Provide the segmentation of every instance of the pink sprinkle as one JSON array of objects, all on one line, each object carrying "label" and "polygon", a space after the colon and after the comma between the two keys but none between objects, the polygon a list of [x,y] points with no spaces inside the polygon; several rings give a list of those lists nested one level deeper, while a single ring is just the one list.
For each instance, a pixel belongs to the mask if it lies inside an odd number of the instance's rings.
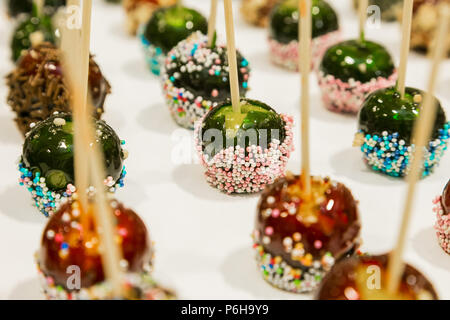
[{"label": "pink sprinkle", "polygon": [[47,277],[46,280],[48,285],[51,286],[54,284],[53,278],[49,277]]},{"label": "pink sprinkle", "polygon": [[280,213],[279,209],[273,209],[272,212],[272,217],[277,218],[280,214]]},{"label": "pink sprinkle", "polygon": [[119,228],[118,232],[120,236],[125,237],[126,237],[128,233],[127,229],[122,227],[123,228]]},{"label": "pink sprinkle", "polygon": [[316,240],[314,243],[314,247],[317,249],[320,249],[322,246],[322,242],[320,240]]},{"label": "pink sprinkle", "polygon": [[272,235],[274,230],[273,231],[273,227],[269,226],[267,228],[266,226],[265,233],[265,234],[270,235]]}]

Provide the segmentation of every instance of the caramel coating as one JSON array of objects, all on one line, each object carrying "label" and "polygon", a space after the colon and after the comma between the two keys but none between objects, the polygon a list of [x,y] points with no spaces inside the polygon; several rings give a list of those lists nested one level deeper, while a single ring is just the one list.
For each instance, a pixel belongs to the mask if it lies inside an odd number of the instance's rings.
[{"label": "caramel coating", "polygon": [[[81,272],[81,287],[86,288],[99,283],[105,280],[99,247],[99,239],[92,213],[86,214],[81,212],[79,201],[65,203],[50,219],[43,233],[40,251],[38,253],[38,260],[39,266],[46,277],[51,277],[55,284],[67,289],[68,278],[71,274],[66,272],[68,267],[74,265],[79,267]],[[152,250],[146,226],[134,211],[125,207],[117,201],[111,201],[112,213],[116,219],[117,243],[121,247],[123,258],[121,264],[127,272],[134,272],[138,273],[146,271],[151,266]]]},{"label": "caramel coating", "polygon": [[[388,260],[388,255],[382,255],[378,256],[366,256],[354,257],[345,259],[334,265],[322,282],[317,294],[317,299],[322,300],[418,300],[439,299],[431,283],[426,279],[424,275],[414,268],[407,264],[404,271],[399,289],[396,294],[388,294],[386,287],[386,272]],[[379,287],[377,285],[377,276],[380,275]],[[378,274],[376,270],[380,270]]]},{"label": "caramel coating", "polygon": [[[7,101],[16,114],[16,121],[23,136],[30,130],[31,126],[41,121],[46,119],[55,112],[71,112],[69,104],[70,94],[67,84],[64,79],[60,59],[60,50],[50,43],[45,43],[30,49],[25,55],[20,58],[15,69],[7,77],[7,83],[9,90]],[[104,77],[99,67],[91,56],[89,63],[89,88],[92,99],[93,106],[92,113],[95,118],[100,119],[103,112],[103,107],[106,97],[110,92],[111,88],[108,82]]]},{"label": "caramel coating", "polygon": [[289,176],[278,180],[263,192],[258,208],[256,223],[255,242],[263,246],[265,251],[274,256],[279,256],[292,267],[305,269],[311,266],[314,261],[320,260],[325,256],[330,254],[335,260],[343,256],[357,246],[360,226],[357,204],[350,191],[343,184],[333,182],[327,178],[311,178],[312,184],[312,199],[306,201],[299,176]]}]

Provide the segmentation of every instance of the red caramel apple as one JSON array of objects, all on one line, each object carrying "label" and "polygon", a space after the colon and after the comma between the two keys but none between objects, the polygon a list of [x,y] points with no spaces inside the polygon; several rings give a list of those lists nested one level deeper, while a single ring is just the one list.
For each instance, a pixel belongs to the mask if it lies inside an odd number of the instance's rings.
[{"label": "red caramel apple", "polygon": [[[70,94],[67,85],[64,80],[60,59],[60,50],[50,43],[45,43],[30,49],[25,55],[20,58],[14,70],[7,77],[7,84],[9,88],[9,92],[7,102],[16,113],[16,121],[20,129],[24,135],[38,122],[46,119],[56,111],[61,112],[70,112],[69,101]],[[103,106],[107,95],[110,91],[110,86],[108,82],[104,77],[99,67],[91,56],[89,64],[89,88],[93,104],[92,114],[99,120],[103,112]]]},{"label": "red caramel apple", "polygon": [[[102,287],[100,285],[105,279],[99,246],[99,239],[92,214],[85,215],[81,213],[79,201],[69,201],[61,207],[59,211],[51,217],[44,231],[40,250],[37,255],[38,266],[43,277],[44,290],[50,298],[55,298],[55,291],[63,291],[67,297],[74,298],[79,292],[70,289],[67,284],[71,274],[67,271],[70,266],[76,266],[80,267],[81,285],[82,291],[88,292],[92,286]],[[125,272],[146,275],[151,269],[152,250],[147,230],[142,220],[132,211],[113,199],[111,205],[116,223],[117,236],[117,242],[122,251],[123,257],[121,264]]]},{"label": "red caramel apple", "polygon": [[317,294],[317,299],[322,300],[422,300],[439,299],[431,283],[426,279],[424,275],[410,265],[406,265],[398,292],[394,294],[390,294],[387,290],[387,273],[388,255],[382,255],[378,256],[361,256],[344,259],[333,266],[324,279]]},{"label": "red caramel apple", "polygon": [[264,191],[259,203],[254,238],[258,262],[264,277],[268,282],[281,289],[298,293],[312,290],[319,284],[323,276],[336,261],[348,254],[353,253],[358,246],[358,239],[360,228],[358,208],[350,190],[340,183],[334,182],[327,178],[311,177],[312,193],[310,200],[305,199],[299,176],[288,175],[278,180]]}]

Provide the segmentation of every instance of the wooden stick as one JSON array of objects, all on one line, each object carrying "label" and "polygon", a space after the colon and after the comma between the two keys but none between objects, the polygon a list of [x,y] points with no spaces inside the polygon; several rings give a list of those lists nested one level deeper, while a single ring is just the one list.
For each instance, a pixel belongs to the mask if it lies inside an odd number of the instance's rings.
[{"label": "wooden stick", "polygon": [[[78,11],[75,13],[79,14],[81,7],[80,0],[67,0],[66,3],[65,13],[66,15],[66,28],[69,28],[68,22],[69,18],[69,13],[73,14],[73,12],[69,12],[69,8],[74,7],[76,7]],[[78,28],[79,34],[80,40],[81,38],[81,32],[80,28]],[[74,26],[70,26],[70,28],[72,27]],[[62,40],[63,42],[63,39]]]},{"label": "wooden stick", "polygon": [[[120,262],[123,259],[121,251],[116,242],[116,233],[115,224],[113,220],[114,216],[105,191],[104,178],[105,176],[104,157],[98,143],[93,143],[89,152],[90,170],[91,177],[95,191],[95,209],[93,210],[98,232],[102,246],[102,257],[103,269],[108,280],[112,286],[113,297],[126,297],[126,293],[122,284],[123,278]],[[95,127],[91,117],[86,114],[86,136],[85,145],[88,146],[91,142],[96,140]]]},{"label": "wooden stick", "polygon": [[299,69],[301,73],[301,148],[302,164],[301,173],[302,183],[305,193],[306,198],[310,198],[311,192],[310,165],[310,152],[309,139],[310,125],[310,112],[309,81],[311,66],[311,45],[312,29],[311,6],[311,0],[299,0],[299,7],[300,18],[299,29]]},{"label": "wooden stick", "polygon": [[[87,73],[82,71],[81,65],[85,65],[85,62],[82,62],[83,56],[81,51],[82,47],[77,44],[81,44],[81,30],[72,29],[66,24],[61,29],[63,33],[61,44],[63,69],[66,70],[65,75],[71,89],[71,96],[72,114],[74,125],[74,149],[82,152],[75,152],[74,157],[75,183],[77,187],[79,200],[83,209],[87,211],[88,203],[86,194],[89,184],[88,179],[89,175],[88,170],[88,162],[84,154],[83,137],[83,132],[81,125],[86,107],[83,93],[87,91],[88,82]],[[75,0],[68,2],[75,6]],[[87,219],[82,219],[85,223]]]},{"label": "wooden stick", "polygon": [[235,41],[234,24],[233,20],[232,1],[230,0],[224,0],[225,17],[226,25],[227,49],[229,68],[230,85],[231,91],[231,96],[233,111],[236,114],[241,114],[240,96],[239,89],[238,73],[236,52]]},{"label": "wooden stick", "polygon": [[44,4],[44,0],[33,0],[34,4],[36,7],[37,13],[37,17],[40,17],[44,12],[43,13]]},{"label": "wooden stick", "polygon": [[365,27],[367,16],[368,0],[359,0],[359,29],[360,41],[364,41],[365,35]]},{"label": "wooden stick", "polygon": [[211,47],[212,45],[215,33],[216,26],[217,8],[218,0],[211,0],[211,6],[209,19],[208,24],[208,47]]},{"label": "wooden stick", "polygon": [[[84,82],[82,86],[80,87],[82,91],[81,94],[85,99],[84,103],[82,104],[83,108],[83,112],[82,116],[87,118],[88,90],[88,81],[84,81],[84,79],[88,79],[89,73],[90,49],[91,20],[92,14],[92,0],[83,0],[82,22],[82,28],[83,38],[81,49],[81,62],[80,66],[81,70],[81,76]],[[90,35],[85,37],[84,34]]]},{"label": "wooden stick", "polygon": [[103,268],[106,276],[112,287],[112,292],[114,297],[123,297],[122,293],[122,273],[120,267],[121,255],[116,242],[116,232],[110,205],[107,201],[103,182],[105,175],[104,162],[102,154],[96,141],[95,129],[90,115],[87,111],[88,91],[87,87],[88,83],[90,36],[92,0],[84,0],[83,3],[81,56],[82,58],[81,65],[83,80],[85,80],[80,88],[80,93],[83,99],[82,106],[82,127],[84,130],[84,139],[83,144],[88,150],[88,154],[91,178],[95,189],[95,208],[93,211],[98,233],[101,241],[102,248],[101,252]]},{"label": "wooden stick", "polygon": [[406,75],[408,56],[410,48],[410,44],[411,30],[412,20],[413,6],[414,0],[404,0],[403,10],[402,25],[402,40],[400,58],[400,63],[398,71],[397,89],[400,93],[403,100],[405,93],[405,87]]},{"label": "wooden stick", "polygon": [[404,268],[402,257],[405,245],[409,223],[411,219],[411,215],[415,197],[415,191],[417,183],[421,177],[423,168],[424,149],[426,148],[430,138],[437,111],[437,106],[434,94],[439,70],[439,66],[445,55],[446,51],[446,39],[449,27],[450,17],[450,6],[444,6],[441,12],[441,17],[436,38],[436,46],[434,50],[431,73],[430,73],[427,91],[419,117],[415,124],[413,134],[413,139],[415,147],[410,171],[407,176],[408,184],[407,194],[405,199],[404,208],[400,231],[398,237],[396,246],[389,259],[388,273],[389,277],[388,290],[395,295],[400,283]]},{"label": "wooden stick", "polygon": [[65,52],[63,56],[67,60],[64,65],[73,100],[74,141],[75,149],[75,169],[76,183],[79,198],[84,200],[82,217],[86,218],[90,213],[86,195],[89,176],[92,179],[96,197],[95,206],[93,213],[101,244],[101,250],[102,262],[105,275],[112,287],[113,297],[122,297],[122,273],[120,268],[121,254],[115,240],[115,232],[112,212],[107,202],[103,182],[105,174],[102,159],[101,153],[97,144],[92,142],[96,140],[95,133],[90,115],[87,111],[87,92],[89,60],[90,26],[92,0],[84,0],[81,30],[67,30],[67,25],[63,30],[63,37],[67,35],[68,39],[63,40]]}]

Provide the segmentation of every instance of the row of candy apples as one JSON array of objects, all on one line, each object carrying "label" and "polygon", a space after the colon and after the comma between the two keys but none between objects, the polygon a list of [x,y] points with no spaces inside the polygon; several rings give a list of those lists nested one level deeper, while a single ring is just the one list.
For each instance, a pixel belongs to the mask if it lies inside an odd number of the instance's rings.
[{"label": "row of candy apples", "polygon": [[[292,118],[278,114],[263,102],[247,99],[243,103],[241,119],[229,119],[232,110],[229,102],[219,103],[230,96],[226,47],[214,43],[209,44],[206,35],[208,22],[201,14],[192,9],[178,5],[156,10],[140,34],[151,71],[158,74],[163,64],[161,75],[168,105],[175,122],[191,129],[197,121],[198,149],[210,184],[227,193],[248,193],[261,191],[282,175],[292,148]],[[337,17],[331,7],[324,1],[313,1],[313,47],[314,57],[324,58],[314,61],[312,67],[318,74],[326,105],[334,111],[356,113],[363,105],[359,115],[361,131],[356,140],[364,153],[367,162],[373,169],[395,176],[404,176],[413,146],[410,140],[413,123],[420,109],[423,91],[407,87],[407,93],[403,100],[393,86],[397,75],[390,54],[380,45],[364,39],[351,40],[337,43],[340,37]],[[71,156],[72,129],[70,114],[51,115],[56,111],[67,113],[69,92],[63,82],[58,49],[48,43],[41,43],[21,51],[16,69],[7,77],[10,90],[8,101],[18,115],[16,120],[26,137],[20,168],[22,182],[31,192],[38,208],[46,215],[51,215],[58,211],[62,200],[74,193],[73,160]],[[308,251],[297,247],[302,268],[289,268],[298,264],[299,259],[274,261],[262,246],[258,246],[263,272],[273,284],[291,291],[303,291],[315,286],[321,279],[320,271],[335,258],[329,251],[325,251],[316,239],[312,247],[326,254],[319,265]],[[115,132],[100,119],[97,126],[105,153],[105,160],[108,177],[105,181],[111,191],[122,185],[125,172],[123,161],[126,155]],[[445,150],[449,129],[441,106],[437,119],[424,174],[428,175]],[[295,66],[298,58],[297,45],[285,40],[289,35],[274,29],[270,44],[274,61],[288,67]],[[95,62],[91,59],[89,83],[94,102],[94,114],[99,118],[103,111],[103,103],[110,88]],[[264,130],[278,130],[277,138],[267,137],[268,145],[250,144],[245,138],[251,128],[257,131],[258,140]],[[248,88],[249,62],[238,53],[240,89],[244,95]],[[286,16],[296,17],[292,1],[281,4],[272,16],[274,21],[287,21]],[[219,130],[227,144],[210,148],[210,141],[203,139],[209,128]],[[34,38],[39,38],[40,23],[48,17],[36,9],[30,22],[39,27],[26,37],[31,43]],[[317,179],[319,194],[333,194],[332,188],[342,189],[326,179]],[[304,244],[295,233],[292,237],[283,237],[283,244],[296,242]],[[180,26],[171,24],[175,16],[185,22]],[[260,244],[269,241],[267,236],[258,234]],[[230,122],[234,124],[235,132],[230,141]],[[266,226],[263,231],[267,235],[274,226]],[[53,152],[41,153],[44,148]],[[285,25],[278,30],[289,30]]]}]

